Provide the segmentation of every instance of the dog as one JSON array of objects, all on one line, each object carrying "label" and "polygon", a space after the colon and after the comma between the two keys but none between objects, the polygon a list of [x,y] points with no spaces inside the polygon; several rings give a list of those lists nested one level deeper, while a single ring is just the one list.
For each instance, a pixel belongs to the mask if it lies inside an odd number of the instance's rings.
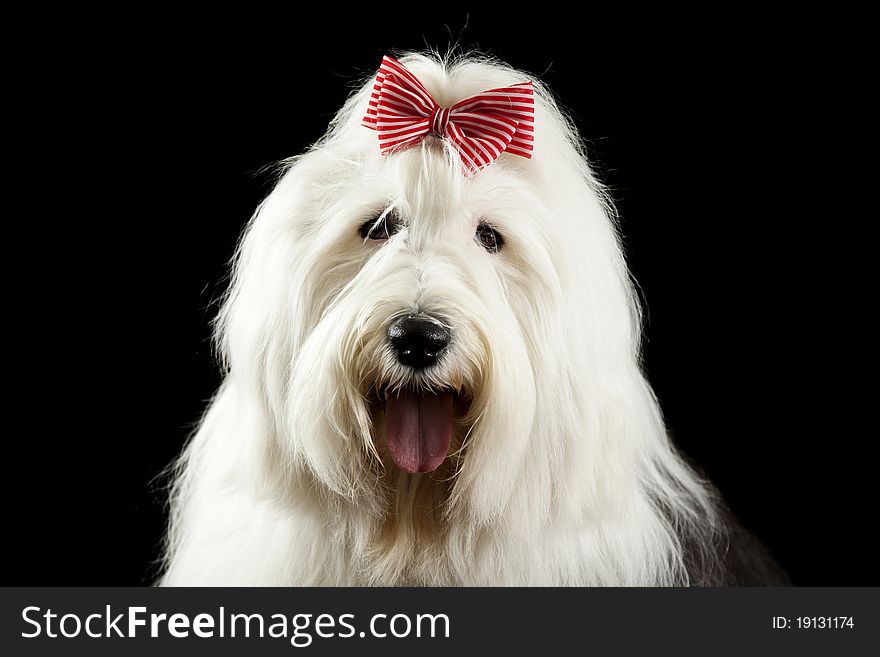
[{"label": "dog", "polygon": [[612,204],[588,163],[582,141],[543,83],[488,57],[409,53],[398,60],[386,57],[378,74],[352,95],[332,121],[325,136],[304,154],[287,161],[275,187],[253,215],[234,258],[231,285],[217,318],[216,335],[226,377],[175,468],[161,585],[656,586],[784,583],[784,575],[757,541],[732,519],[715,489],[689,466],[670,441],[655,397],[640,368],[641,313],[620,244]]}]

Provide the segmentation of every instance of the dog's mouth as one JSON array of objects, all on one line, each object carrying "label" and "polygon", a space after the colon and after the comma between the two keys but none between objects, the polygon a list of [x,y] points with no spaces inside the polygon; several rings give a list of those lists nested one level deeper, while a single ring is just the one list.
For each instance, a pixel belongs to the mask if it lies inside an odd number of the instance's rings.
[{"label": "dog's mouth", "polygon": [[434,391],[419,389],[402,389],[395,391],[384,391],[380,398],[384,398],[386,440],[389,453],[398,468],[409,473],[424,473],[431,472],[438,468],[448,455],[453,433],[455,403],[460,395],[449,389]]}]

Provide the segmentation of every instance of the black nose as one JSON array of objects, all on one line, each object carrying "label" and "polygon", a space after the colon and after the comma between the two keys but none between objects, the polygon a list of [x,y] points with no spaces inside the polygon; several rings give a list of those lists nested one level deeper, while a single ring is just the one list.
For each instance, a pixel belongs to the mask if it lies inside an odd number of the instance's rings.
[{"label": "black nose", "polygon": [[428,367],[435,363],[439,355],[448,345],[450,341],[450,332],[438,322],[425,316],[407,316],[397,320],[388,327],[388,336],[391,344],[397,355],[398,360],[403,364],[416,369]]}]

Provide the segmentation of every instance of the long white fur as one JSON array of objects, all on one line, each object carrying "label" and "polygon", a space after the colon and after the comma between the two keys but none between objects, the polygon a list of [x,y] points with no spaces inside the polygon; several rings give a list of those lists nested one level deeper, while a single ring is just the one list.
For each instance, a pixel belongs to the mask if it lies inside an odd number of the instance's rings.
[{"label": "long white fur", "polygon": [[[233,283],[218,320],[217,337],[227,376],[176,468],[163,585],[689,585],[684,542],[701,547],[706,560],[721,537],[713,496],[671,448],[658,405],[640,369],[640,313],[618,239],[611,207],[589,168],[580,140],[545,88],[536,80],[536,140],[533,160],[507,155],[472,178],[464,176],[455,154],[436,140],[388,157],[380,156],[375,132],[360,126],[372,81],[367,82],[341,109],[324,138],[306,153],[289,161],[282,177],[252,218],[235,259]],[[472,393],[466,442],[448,497],[442,503],[440,533],[419,534],[408,522],[392,523],[394,536],[381,536],[391,514],[420,514],[406,499],[417,486],[437,485],[426,475],[388,475],[366,396],[375,383],[461,388]],[[401,59],[446,107],[478,91],[535,78],[480,56],[447,59],[411,53]],[[383,336],[390,320],[414,309],[441,317],[454,333],[450,351],[437,367],[415,375],[396,363]],[[408,226],[385,243],[362,240],[357,228],[391,204]],[[488,253],[473,239],[478,220],[491,222],[506,239],[501,253]]]}]

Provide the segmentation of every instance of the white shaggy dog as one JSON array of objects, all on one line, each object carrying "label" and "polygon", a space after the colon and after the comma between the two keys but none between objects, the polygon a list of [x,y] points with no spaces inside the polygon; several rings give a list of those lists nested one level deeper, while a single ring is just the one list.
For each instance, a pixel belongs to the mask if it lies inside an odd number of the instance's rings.
[{"label": "white shaggy dog", "polygon": [[[235,258],[233,283],[218,319],[218,341],[228,375],[176,468],[163,585],[670,585],[733,582],[728,523],[711,488],[699,480],[670,446],[656,400],[639,367],[640,315],[607,199],[588,166],[580,140],[546,89],[535,81],[535,142],[533,159],[506,154],[475,175],[465,175],[459,154],[444,140],[432,137],[392,155],[380,155],[376,132],[361,125],[370,95],[372,80],[346,102],[323,139],[306,153],[290,161],[278,184],[254,215]],[[449,62],[413,53],[401,60],[445,108],[474,93],[525,81],[531,77],[484,58],[468,57]]]}]

